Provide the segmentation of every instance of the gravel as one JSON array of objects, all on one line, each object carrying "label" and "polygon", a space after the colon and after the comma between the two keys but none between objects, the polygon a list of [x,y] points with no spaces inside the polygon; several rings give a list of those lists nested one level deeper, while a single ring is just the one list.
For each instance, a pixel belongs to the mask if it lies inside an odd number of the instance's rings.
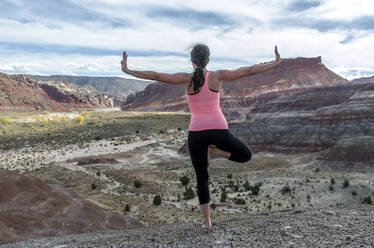
[{"label": "gravel", "polygon": [[116,230],[37,239],[8,244],[0,247],[16,248],[21,247],[35,248],[46,247],[56,248],[85,247],[110,247],[114,248],[125,247],[135,247],[140,248],[147,247],[218,247],[293,247],[297,248],[306,247],[374,247],[374,205],[363,205],[340,206],[325,208],[296,208],[279,211],[273,211],[250,213],[240,216],[213,221],[213,230],[204,229],[197,223],[180,223],[158,226],[153,226],[128,230]]}]

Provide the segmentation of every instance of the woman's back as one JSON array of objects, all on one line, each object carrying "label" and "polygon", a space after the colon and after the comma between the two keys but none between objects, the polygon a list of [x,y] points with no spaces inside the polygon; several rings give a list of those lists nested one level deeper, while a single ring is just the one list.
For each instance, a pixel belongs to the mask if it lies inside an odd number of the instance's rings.
[{"label": "woman's back", "polygon": [[220,95],[219,91],[215,91],[209,88],[209,79],[210,71],[207,71],[205,75],[205,79],[204,83],[196,94],[188,94],[186,89],[186,96],[188,104],[190,109],[191,115],[191,121],[189,127],[189,131],[196,131],[212,129],[228,129],[228,125],[221,110],[220,105]]}]

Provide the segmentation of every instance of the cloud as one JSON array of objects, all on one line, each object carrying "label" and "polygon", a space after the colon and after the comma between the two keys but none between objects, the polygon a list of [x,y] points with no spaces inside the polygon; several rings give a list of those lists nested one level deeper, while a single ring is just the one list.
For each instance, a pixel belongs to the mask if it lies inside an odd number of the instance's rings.
[{"label": "cloud", "polygon": [[192,28],[197,29],[211,28],[212,26],[221,27],[228,27],[233,28],[239,25],[232,17],[223,15],[219,13],[208,11],[201,11],[196,9],[186,8],[182,8],[180,9],[167,7],[157,6],[152,6],[151,8],[147,8],[146,14],[150,19],[158,22],[163,21],[175,23],[181,25]]},{"label": "cloud", "polygon": [[271,23],[274,25],[282,28],[293,27],[303,27],[317,30],[321,32],[326,32],[336,30],[348,31],[357,30],[362,30],[369,31],[374,30],[374,15],[370,16],[364,16],[350,20],[332,20],[320,18],[316,19],[317,18],[311,18],[307,17],[300,15],[302,16],[282,18],[275,20]]},{"label": "cloud", "polygon": [[105,26],[109,25],[114,28],[121,27],[127,27],[132,26],[131,20],[126,19],[112,18],[101,14],[97,12],[68,0],[49,0],[51,1],[36,0],[30,1],[24,0],[13,3],[8,1],[0,0],[0,9],[1,17],[4,18],[17,21],[21,23],[43,23],[50,26],[50,22],[54,22],[56,21],[61,22],[80,23],[80,25],[87,23],[92,22]]},{"label": "cloud", "polygon": [[351,42],[353,40],[354,40],[355,37],[353,35],[349,34],[350,35],[347,35],[344,39],[339,42],[341,44],[345,44]]},{"label": "cloud", "polygon": [[305,1],[295,0],[291,2],[290,2],[288,6],[288,10],[297,12],[300,11],[304,11],[314,7],[317,7],[321,5],[320,1]]},{"label": "cloud", "polygon": [[284,0],[236,0],[228,1],[172,0],[159,1],[153,0],[125,1],[121,0],[52,0],[48,1],[0,0],[0,70],[16,73],[27,70],[47,74],[60,74],[65,73],[81,75],[122,75],[119,64],[123,50],[128,52],[131,66],[138,69],[168,72],[191,71],[189,56],[189,45],[199,42],[206,43],[210,48],[212,56],[208,69],[232,69],[274,59],[273,46],[277,44],[282,57],[313,57],[321,55],[324,63],[330,68],[359,68],[374,68],[372,45],[374,41],[374,10],[370,1],[332,0]]}]

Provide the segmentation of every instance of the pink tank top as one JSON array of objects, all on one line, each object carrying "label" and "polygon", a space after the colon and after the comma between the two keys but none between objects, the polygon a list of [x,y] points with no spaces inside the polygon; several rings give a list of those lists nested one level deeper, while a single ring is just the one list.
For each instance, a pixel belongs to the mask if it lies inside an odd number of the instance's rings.
[{"label": "pink tank top", "polygon": [[205,76],[205,81],[199,92],[195,94],[191,95],[187,94],[187,89],[186,92],[186,96],[188,104],[191,114],[191,120],[189,126],[189,131],[198,131],[210,129],[229,129],[227,123],[220,107],[220,93],[210,90],[208,86],[208,80],[210,72],[208,70]]}]

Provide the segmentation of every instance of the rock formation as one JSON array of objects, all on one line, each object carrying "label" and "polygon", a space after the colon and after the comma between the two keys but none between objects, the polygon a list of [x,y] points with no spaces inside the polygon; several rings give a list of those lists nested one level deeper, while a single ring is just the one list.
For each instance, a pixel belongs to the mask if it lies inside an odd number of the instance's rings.
[{"label": "rock formation", "polygon": [[128,79],[117,77],[101,77],[79,76],[56,75],[50,76],[26,75],[23,75],[29,78],[36,81],[49,81],[60,82],[64,81],[79,87],[84,87],[89,86],[100,92],[114,96],[119,99],[123,99],[132,93],[143,90],[147,86],[151,83],[148,81],[138,80],[132,79]]},{"label": "rock formation", "polygon": [[[286,59],[279,65],[265,72],[228,83],[224,83],[221,92],[221,106],[229,123],[231,131],[238,136],[255,151],[292,152],[312,152],[327,149],[334,147],[326,158],[342,160],[352,147],[356,147],[355,152],[350,153],[349,160],[354,161],[373,161],[374,157],[364,155],[364,153],[374,154],[374,141],[365,139],[355,139],[359,136],[374,136],[374,84],[370,82],[352,83],[332,72],[321,63],[321,57],[315,58],[306,58]],[[143,91],[128,97],[126,103],[121,107],[125,110],[175,110],[189,111],[184,96],[184,87],[158,83],[149,86]],[[185,147],[179,152],[186,152]],[[348,142],[352,145],[341,145]],[[358,144],[367,144],[362,147]]]},{"label": "rock formation", "polygon": [[20,175],[15,172],[4,170],[0,170],[0,244],[48,236],[57,236],[111,229],[123,229],[141,227],[140,223],[131,217],[123,216],[118,213],[108,211],[86,200],[74,192],[57,185],[47,185],[34,176]]},{"label": "rock formation", "polygon": [[357,83],[374,83],[374,76],[370,76],[372,77],[364,77],[355,79],[350,82]]},{"label": "rock formation", "polygon": [[[325,86],[330,86],[347,83],[348,81],[329,70],[321,63],[321,56],[314,58],[306,58],[286,59],[279,65],[265,72],[255,75],[230,82],[223,83],[221,93],[221,105],[224,110],[239,108],[242,112],[245,109],[250,110],[256,103],[270,100],[279,96],[284,92],[287,94],[291,94],[298,89],[304,89]],[[123,110],[162,111],[188,111],[188,107],[185,100],[185,91],[183,85],[173,85],[162,83],[150,84],[144,91],[129,95],[122,107]]]},{"label": "rock formation", "polygon": [[97,92],[91,88],[80,88],[64,82],[53,83],[51,82],[35,82],[21,75],[9,75],[0,73],[0,111],[32,111],[36,110],[61,111],[68,111],[78,109],[106,108],[113,107],[113,98],[107,95]]}]

